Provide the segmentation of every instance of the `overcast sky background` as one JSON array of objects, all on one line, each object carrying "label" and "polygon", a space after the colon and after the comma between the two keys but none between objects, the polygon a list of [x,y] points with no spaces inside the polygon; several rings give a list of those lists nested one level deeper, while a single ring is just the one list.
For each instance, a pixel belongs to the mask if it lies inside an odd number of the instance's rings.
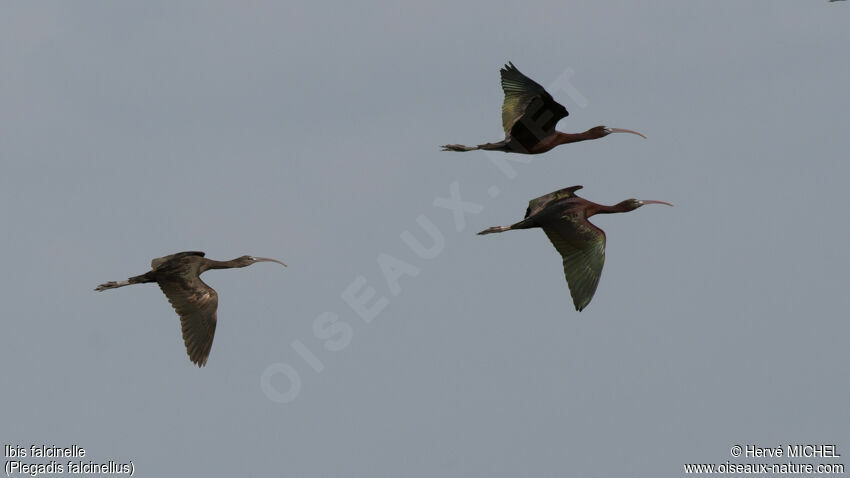
[{"label": "overcast sky background", "polygon": [[[402,4],[369,0],[332,4],[297,2],[4,2],[0,8],[0,211],[3,227],[0,441],[4,444],[82,445],[94,462],[134,462],[137,476],[435,477],[681,476],[683,463],[753,462],[729,456],[732,444],[834,443],[850,457],[848,221],[850,74],[850,2],[802,1],[694,2],[437,1]],[[630,197],[674,202],[592,220],[608,235],[607,260],[597,294],[582,314],[573,309],[558,255],[539,229],[479,237],[478,230],[519,220],[530,198],[579,183],[582,196],[608,205]],[[551,93],[571,111],[558,129],[578,132],[599,124],[641,130],[649,139],[625,135],[560,147],[525,164],[511,162],[516,177],[508,178],[484,152],[443,153],[438,145],[500,140],[499,67],[508,60],[544,86],[568,79]],[[154,284],[93,293],[96,284],[146,272],[152,257],[198,249],[221,261],[246,254],[281,258],[289,268],[266,264],[203,276],[219,292],[218,327],[208,366],[198,370],[187,359],[176,314]],[[343,292],[360,276],[389,304],[369,325],[342,298]],[[329,351],[313,331],[315,319],[330,311],[353,332],[340,351]],[[435,258],[422,259],[400,238],[404,230],[429,245],[418,216],[428,217],[445,241]],[[464,199],[482,206],[459,223],[434,200],[450,197],[453,182]],[[382,253],[410,264],[394,296],[376,260]],[[320,374],[290,344],[297,340],[323,364]],[[298,373],[300,388],[280,372],[282,363]],[[268,390],[298,395],[280,404]]]}]

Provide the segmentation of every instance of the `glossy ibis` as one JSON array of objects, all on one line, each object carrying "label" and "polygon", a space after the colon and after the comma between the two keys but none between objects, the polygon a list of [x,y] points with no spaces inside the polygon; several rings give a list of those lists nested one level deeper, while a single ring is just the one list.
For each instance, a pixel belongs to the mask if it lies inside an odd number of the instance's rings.
[{"label": "glossy ibis", "polygon": [[283,262],[262,257],[244,256],[228,261],[217,261],[204,258],[205,253],[197,251],[186,251],[151,260],[152,270],[144,274],[132,277],[124,281],[112,281],[101,284],[94,290],[101,291],[135,284],[156,282],[180,317],[183,338],[190,360],[200,367],[206,364],[211,348],[216,327],[218,295],[215,290],[201,280],[199,276],[207,270],[216,269],[242,268],[258,262],[273,262],[286,266]]},{"label": "glossy ibis", "polygon": [[542,228],[563,259],[564,272],[576,310],[581,311],[589,304],[596,290],[604,263],[606,234],[587,219],[596,214],[628,212],[647,204],[658,204],[673,205],[663,201],[628,199],[612,206],[600,205],[577,196],[575,192],[583,187],[578,185],[556,191],[530,201],[524,219],[510,226],[494,226],[478,233],[480,235],[502,232],[515,229]]},{"label": "glossy ibis", "polygon": [[597,126],[582,133],[567,133],[556,131],[555,127],[558,121],[569,114],[565,107],[555,101],[543,87],[520,72],[511,62],[500,70],[502,88],[504,92],[504,99],[502,107],[502,124],[506,136],[504,140],[494,143],[487,143],[476,146],[467,146],[456,144],[442,146],[442,151],[470,151],[479,149],[528,154],[537,154],[547,152],[558,145],[601,138],[613,133],[631,133],[646,138],[643,134],[632,130]]}]

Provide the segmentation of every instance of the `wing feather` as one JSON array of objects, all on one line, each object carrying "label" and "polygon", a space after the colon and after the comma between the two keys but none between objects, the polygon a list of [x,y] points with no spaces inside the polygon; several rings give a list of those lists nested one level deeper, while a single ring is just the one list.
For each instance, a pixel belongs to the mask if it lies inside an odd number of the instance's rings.
[{"label": "wing feather", "polygon": [[181,252],[154,259],[151,262],[151,268],[154,270],[158,269],[160,266],[169,262],[172,260],[177,259],[184,257],[191,256],[195,256],[204,257],[206,253],[198,251],[184,251],[186,252]]},{"label": "wing feather", "polygon": [[216,291],[206,284],[198,276],[191,279],[182,278],[158,282],[161,289],[168,299],[180,318],[182,333],[188,356],[192,362],[200,367],[206,364],[212,346],[217,320],[217,307],[218,297]]},{"label": "wing feather", "polygon": [[559,220],[548,222],[543,225],[543,230],[562,257],[565,276],[576,310],[581,311],[589,304],[597,288],[605,259],[605,233],[585,219],[574,214],[563,215]]},{"label": "wing feather", "polygon": [[500,71],[502,88],[504,93],[504,99],[502,107],[502,122],[506,137],[513,137],[524,143],[532,143],[541,140],[539,132],[546,133],[552,132],[558,121],[569,114],[565,107],[555,101],[549,93],[540,85],[520,72],[510,61]]},{"label": "wing feather", "polygon": [[529,203],[525,216],[527,218],[540,212],[548,205],[558,200],[573,197],[577,197],[574,192],[584,187],[580,185],[570,187],[561,189],[556,191],[531,200]]}]

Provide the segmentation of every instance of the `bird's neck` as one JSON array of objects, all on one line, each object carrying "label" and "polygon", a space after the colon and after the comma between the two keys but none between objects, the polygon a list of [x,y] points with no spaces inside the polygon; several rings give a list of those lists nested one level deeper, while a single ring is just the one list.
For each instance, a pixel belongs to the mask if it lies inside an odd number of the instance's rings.
[{"label": "bird's neck", "polygon": [[246,264],[241,263],[238,259],[232,259],[234,260],[226,261],[206,260],[201,270],[201,272],[208,270],[219,269],[223,269],[238,268],[245,267]]},{"label": "bird's neck", "polygon": [[556,135],[555,140],[558,144],[565,144],[583,141],[587,140],[598,139],[599,136],[593,133],[592,134],[592,129],[584,132],[578,133],[568,133],[556,131]]},{"label": "bird's neck", "polygon": [[594,203],[590,203],[586,209],[586,217],[590,217],[596,214],[606,214],[627,212],[630,210],[625,207],[623,203],[619,203],[614,205],[603,205]]},{"label": "bird's neck", "polygon": [[207,264],[206,270],[219,269],[224,269],[229,268],[231,267],[228,262],[229,261],[220,261],[210,260]]},{"label": "bird's neck", "polygon": [[577,142],[592,139],[596,137],[588,132],[580,133],[566,133],[558,131],[554,131],[553,133],[540,140],[529,148],[527,150],[523,148],[520,152],[531,154],[538,154],[546,152],[560,145],[564,144]]}]

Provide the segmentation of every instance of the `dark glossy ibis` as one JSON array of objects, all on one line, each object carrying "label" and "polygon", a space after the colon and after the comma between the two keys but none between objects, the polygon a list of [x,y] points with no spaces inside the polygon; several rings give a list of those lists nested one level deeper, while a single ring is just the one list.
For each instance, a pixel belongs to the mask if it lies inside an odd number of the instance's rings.
[{"label": "dark glossy ibis", "polygon": [[581,311],[589,304],[596,290],[604,263],[606,234],[587,219],[596,214],[629,212],[647,204],[658,204],[673,205],[663,201],[628,199],[612,206],[600,205],[577,196],[575,192],[583,186],[573,186],[530,200],[524,219],[512,225],[491,227],[477,234],[481,235],[517,229],[542,228],[563,259],[564,272],[576,310]]},{"label": "dark glossy ibis", "polygon": [[590,129],[582,133],[567,133],[556,131],[555,127],[558,121],[569,114],[565,107],[555,101],[543,87],[520,72],[511,62],[500,70],[502,88],[504,92],[504,100],[502,108],[502,121],[506,139],[495,143],[487,143],[476,146],[467,146],[456,144],[442,146],[442,151],[470,151],[479,149],[528,154],[537,154],[547,152],[558,145],[601,138],[613,133],[631,133],[646,138],[640,133],[632,130],[599,126]]},{"label": "dark glossy ibis", "polygon": [[283,262],[262,257],[244,256],[228,261],[217,261],[204,258],[205,253],[197,251],[186,251],[151,260],[152,270],[144,274],[132,277],[124,281],[111,281],[100,285],[94,290],[101,291],[135,284],[156,282],[180,317],[183,338],[190,360],[200,367],[206,364],[211,348],[216,327],[218,295],[215,290],[201,280],[199,276],[207,270],[216,269],[242,268],[258,262],[273,262],[286,266]]}]

